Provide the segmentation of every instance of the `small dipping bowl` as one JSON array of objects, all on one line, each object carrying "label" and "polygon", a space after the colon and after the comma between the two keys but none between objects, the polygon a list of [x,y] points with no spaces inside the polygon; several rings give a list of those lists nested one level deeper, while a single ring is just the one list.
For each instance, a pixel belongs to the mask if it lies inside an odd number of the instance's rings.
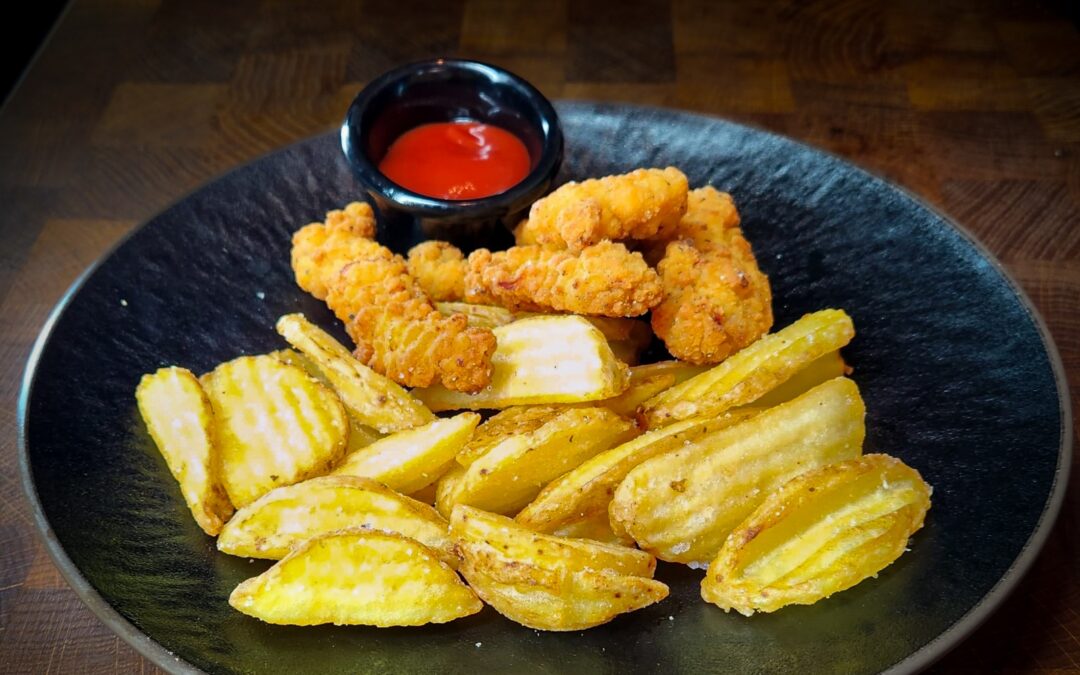
[{"label": "small dipping bowl", "polygon": [[[501,68],[470,60],[438,59],[406,65],[381,76],[362,89],[351,104],[341,130],[342,148],[352,170],[380,213],[381,240],[399,253],[424,239],[445,239],[467,251],[481,246],[500,248],[512,243],[510,229],[526,216],[528,207],[550,189],[563,157],[563,138],[557,115],[551,103],[527,81]],[[496,125],[516,135],[524,144],[530,156],[530,171],[521,181],[499,194],[468,200],[448,200],[422,195],[392,182],[377,168],[392,143],[404,133],[423,124],[467,120]]]}]

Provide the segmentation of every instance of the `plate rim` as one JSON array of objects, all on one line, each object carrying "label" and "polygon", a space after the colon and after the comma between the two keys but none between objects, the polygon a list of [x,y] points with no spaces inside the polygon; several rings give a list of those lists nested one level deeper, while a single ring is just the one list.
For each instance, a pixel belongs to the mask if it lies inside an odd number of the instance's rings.
[{"label": "plate rim", "polygon": [[[694,119],[705,119],[745,129],[825,156],[895,190],[960,234],[1002,276],[1035,324],[1048,357],[1058,393],[1060,432],[1056,466],[1050,492],[1035,526],[1016,557],[985,595],[945,630],[883,672],[896,675],[921,671],[941,658],[968,637],[997,610],[1026,575],[1046,543],[1062,509],[1070,475],[1074,441],[1071,398],[1064,364],[1047,323],[1024,289],[1003,264],[971,231],[907,188],[834,153],[805,142],[755,126],[716,115],[674,108],[607,101],[556,99],[556,112],[576,108],[598,111],[637,110]],[[143,656],[167,672],[188,675],[206,672],[173,653],[118,612],[89,582],[68,555],[50,525],[37,494],[26,441],[29,404],[40,359],[56,325],[84,284],[120,247],[160,216],[208,186],[256,163],[324,137],[340,135],[336,130],[314,134],[268,151],[216,175],[182,195],[127,232],[96,259],[68,287],[52,309],[34,341],[21,378],[16,417],[17,435],[16,450],[23,493],[31,507],[36,532],[51,560],[80,600],[109,628]]]}]

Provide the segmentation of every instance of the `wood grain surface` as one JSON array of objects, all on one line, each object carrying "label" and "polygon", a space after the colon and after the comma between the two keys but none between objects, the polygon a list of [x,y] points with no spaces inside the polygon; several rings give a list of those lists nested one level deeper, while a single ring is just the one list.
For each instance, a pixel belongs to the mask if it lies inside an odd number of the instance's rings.
[{"label": "wood grain surface", "polygon": [[[1054,4],[999,0],[768,2],[663,1],[617,3],[474,0],[369,0],[354,2],[75,0],[0,116],[0,671],[17,673],[140,672],[156,670],[87,610],[58,574],[39,542],[19,480],[16,453],[16,398],[29,349],[51,307],[80,272],[129,229],[217,174],[260,154],[338,125],[350,99],[365,82],[402,61],[451,54],[493,61],[530,79],[549,97],[629,101],[703,111],[785,134],[841,155],[914,191],[974,232],[1019,280],[1047,321],[1067,368],[1076,420],[1080,364],[1080,31]],[[973,635],[933,667],[940,672],[1080,672],[1080,471],[1074,454],[1072,479],[1061,518],[1032,570],[1004,606]]]}]

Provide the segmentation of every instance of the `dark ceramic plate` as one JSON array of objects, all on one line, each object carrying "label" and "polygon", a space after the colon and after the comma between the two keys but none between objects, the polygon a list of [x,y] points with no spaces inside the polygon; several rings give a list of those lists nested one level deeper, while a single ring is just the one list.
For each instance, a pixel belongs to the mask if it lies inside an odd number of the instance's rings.
[{"label": "dark ceramic plate", "polygon": [[868,405],[866,450],[894,454],[918,469],[934,487],[933,509],[907,554],[877,577],[819,604],[746,618],[702,603],[697,592],[701,572],[662,564],[657,576],[671,585],[671,596],[661,603],[586,632],[544,634],[515,625],[491,611],[443,626],[405,629],[274,627],[246,617],[226,605],[230,589],[268,564],[220,555],[197,528],[137,416],[132,393],[141,374],[166,364],[181,364],[200,373],[229,358],[282,348],[272,324],[283,313],[301,311],[324,325],[333,324],[327,308],[295,287],[288,263],[291,231],[359,195],[332,134],[303,142],[240,168],[187,197],[132,234],[76,284],[47,324],[30,360],[20,404],[24,479],[50,552],[69,581],[96,613],[134,646],[166,669],[224,672],[539,672],[844,671],[914,670],[932,661],[974,628],[1017,582],[1043,543],[1062,501],[1071,444],[1065,377],[1053,343],[1027,299],[977,242],[910,196],[842,161],[772,135],[710,118],[676,112],[611,105],[564,104],[559,106],[568,140],[564,179],[603,175],[641,166],[680,165],[695,185],[709,183],[734,193],[762,266],[772,278],[778,327],[821,307],[843,307],[853,316],[859,335],[845,352]]}]

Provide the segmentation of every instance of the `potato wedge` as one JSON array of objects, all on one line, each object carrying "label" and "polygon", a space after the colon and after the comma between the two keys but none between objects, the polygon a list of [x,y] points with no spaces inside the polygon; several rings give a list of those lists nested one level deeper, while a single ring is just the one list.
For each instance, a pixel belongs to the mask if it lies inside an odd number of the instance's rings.
[{"label": "potato wedge", "polygon": [[792,479],[765,500],[728,538],[701,584],[702,598],[723,608],[749,615],[756,611],[771,612],[790,604],[811,604],[874,576],[904,553],[910,536],[921,528],[930,505],[931,488],[914,469],[888,455],[869,455],[808,471]]},{"label": "potato wedge", "polygon": [[566,408],[534,431],[507,437],[469,465],[462,475],[452,471],[443,479],[453,487],[447,490],[440,486],[436,505],[446,516],[454,504],[465,504],[496,513],[510,514],[515,512],[534,498],[544,485],[596,454],[631,437],[637,431],[632,423],[605,408]]},{"label": "potato wedge", "polygon": [[630,471],[616,489],[609,510],[615,532],[627,531],[642,548],[664,560],[702,565],[713,559],[730,532],[776,489],[793,476],[816,467],[859,456],[865,434],[863,402],[854,381],[836,377],[793,400],[760,413],[743,422],[696,439],[683,448],[649,459]]},{"label": "potato wedge", "polygon": [[561,631],[584,629],[607,622],[619,614],[635,610],[663,599],[668,593],[667,586],[650,578],[631,573],[640,570],[652,574],[654,564],[648,556],[632,549],[532,533],[504,518],[458,506],[451,519],[451,532],[462,559],[461,572],[480,597],[502,614],[514,621],[535,629]]},{"label": "potato wedge", "polygon": [[558,406],[517,406],[507,409],[491,417],[478,426],[472,437],[456,457],[457,462],[463,466],[467,466],[486,453],[493,447],[510,437],[530,433],[540,428],[560,412],[562,408]]},{"label": "potato wedge", "polygon": [[471,436],[481,418],[477,413],[467,412],[448,419],[440,419],[418,428],[400,432],[386,437],[348,456],[332,471],[333,475],[345,475],[369,477],[403,494],[416,492],[432,484],[454,464],[454,458]]},{"label": "potato wedge", "polygon": [[709,370],[714,366],[706,365],[697,365],[677,360],[669,360],[631,367],[631,378],[643,379],[654,376],[670,374],[675,376],[675,384],[680,384]]},{"label": "potato wedge", "polygon": [[346,530],[320,536],[309,540],[261,575],[242,582],[230,595],[229,604],[243,613],[271,624],[303,625],[334,624],[338,625],[411,626],[446,622],[478,612],[483,606],[474,593],[460,580],[455,572],[424,545],[402,535],[366,530]]},{"label": "potato wedge", "polygon": [[796,373],[792,377],[766,393],[749,405],[758,408],[769,408],[792,399],[820,384],[834,378],[844,376],[847,371],[847,367],[839,351],[833,351],[818,358]]},{"label": "potato wedge", "polygon": [[314,362],[340,396],[347,409],[361,423],[385,434],[412,428],[432,422],[435,418],[431,411],[394,382],[374,371],[354,358],[345,347],[320,328],[311,323],[302,314],[291,314],[280,317],[275,328],[287,341]]},{"label": "potato wedge", "polygon": [[598,402],[603,406],[625,417],[633,417],[642,403],[663,391],[669,388],[675,384],[675,374],[661,374],[635,379],[632,372],[628,389],[618,396]]},{"label": "potato wedge", "polygon": [[221,457],[215,443],[212,407],[197,378],[188,370],[175,366],[160,369],[152,374],[143,375],[135,394],[138,408],[151,436],[179,485],[181,492],[199,527],[208,535],[216,536],[235,510],[223,486]]},{"label": "potato wedge", "polygon": [[[648,347],[654,335],[648,323],[639,319],[615,317],[580,316],[599,330],[607,340],[614,355],[621,361],[629,365],[636,365],[642,352]],[[537,317],[570,316],[575,315],[533,313],[529,312],[521,312],[514,315],[517,319]]]},{"label": "potato wedge", "polygon": [[647,428],[655,428],[682,419],[716,415],[730,408],[751,403],[790,378],[815,360],[846,345],[855,336],[854,327],[849,316],[841,310],[827,309],[806,315],[791,325],[773,334],[766,335],[709,370],[657,395],[642,406],[641,417]]},{"label": "potato wedge", "polygon": [[456,567],[457,562],[448,533],[448,523],[434,508],[404,496],[371,479],[351,476],[323,476],[273,490],[237,512],[222,530],[217,542],[218,550],[231,555],[254,558],[281,559],[300,543],[313,537],[352,527],[357,527],[401,534],[416,540],[432,549],[443,561]]},{"label": "potato wedge", "polygon": [[463,314],[467,317],[469,327],[474,327],[491,329],[511,323],[515,320],[514,314],[502,307],[461,302],[436,302],[435,305],[439,312],[447,316],[458,313]]},{"label": "potato wedge", "polygon": [[348,419],[343,405],[335,393],[297,367],[286,364],[272,355],[241,357],[220,365],[205,377],[208,384],[206,391],[213,408],[223,467],[223,483],[232,503],[239,508],[252,502],[273,488],[298,482],[324,473],[341,458],[346,448],[349,430]]},{"label": "potato wedge", "polygon": [[614,532],[606,509],[562,524],[551,532],[555,536],[562,537],[595,540],[599,542],[635,548],[636,544],[627,534],[619,535]]},{"label": "potato wedge", "polygon": [[553,532],[573,522],[600,513],[604,521],[608,520],[608,505],[617,486],[634,467],[653,457],[682,447],[698,438],[749,418],[757,411],[748,409],[744,411],[733,411],[712,419],[685,420],[656,430],[649,431],[618,446],[600,453],[549,483],[514,519],[529,529],[543,532]]},{"label": "potato wedge", "polygon": [[583,318],[574,316],[554,316],[524,319],[493,329],[499,345],[492,357],[493,371],[491,385],[477,394],[468,394],[451,391],[442,386],[414,389],[412,393],[434,411],[461,409],[504,409],[515,405],[565,403],[598,400],[620,395],[628,385],[628,369],[612,352],[601,332]]},{"label": "potato wedge", "polygon": [[656,562],[654,557],[636,548],[583,539],[566,538],[535,532],[520,525],[510,518],[464,505],[456,505],[452,513],[450,532],[456,543],[483,543],[495,548],[504,559],[523,560],[547,568],[560,567],[576,571],[592,569],[596,571],[609,570],[621,574],[651,578],[655,572]]}]

